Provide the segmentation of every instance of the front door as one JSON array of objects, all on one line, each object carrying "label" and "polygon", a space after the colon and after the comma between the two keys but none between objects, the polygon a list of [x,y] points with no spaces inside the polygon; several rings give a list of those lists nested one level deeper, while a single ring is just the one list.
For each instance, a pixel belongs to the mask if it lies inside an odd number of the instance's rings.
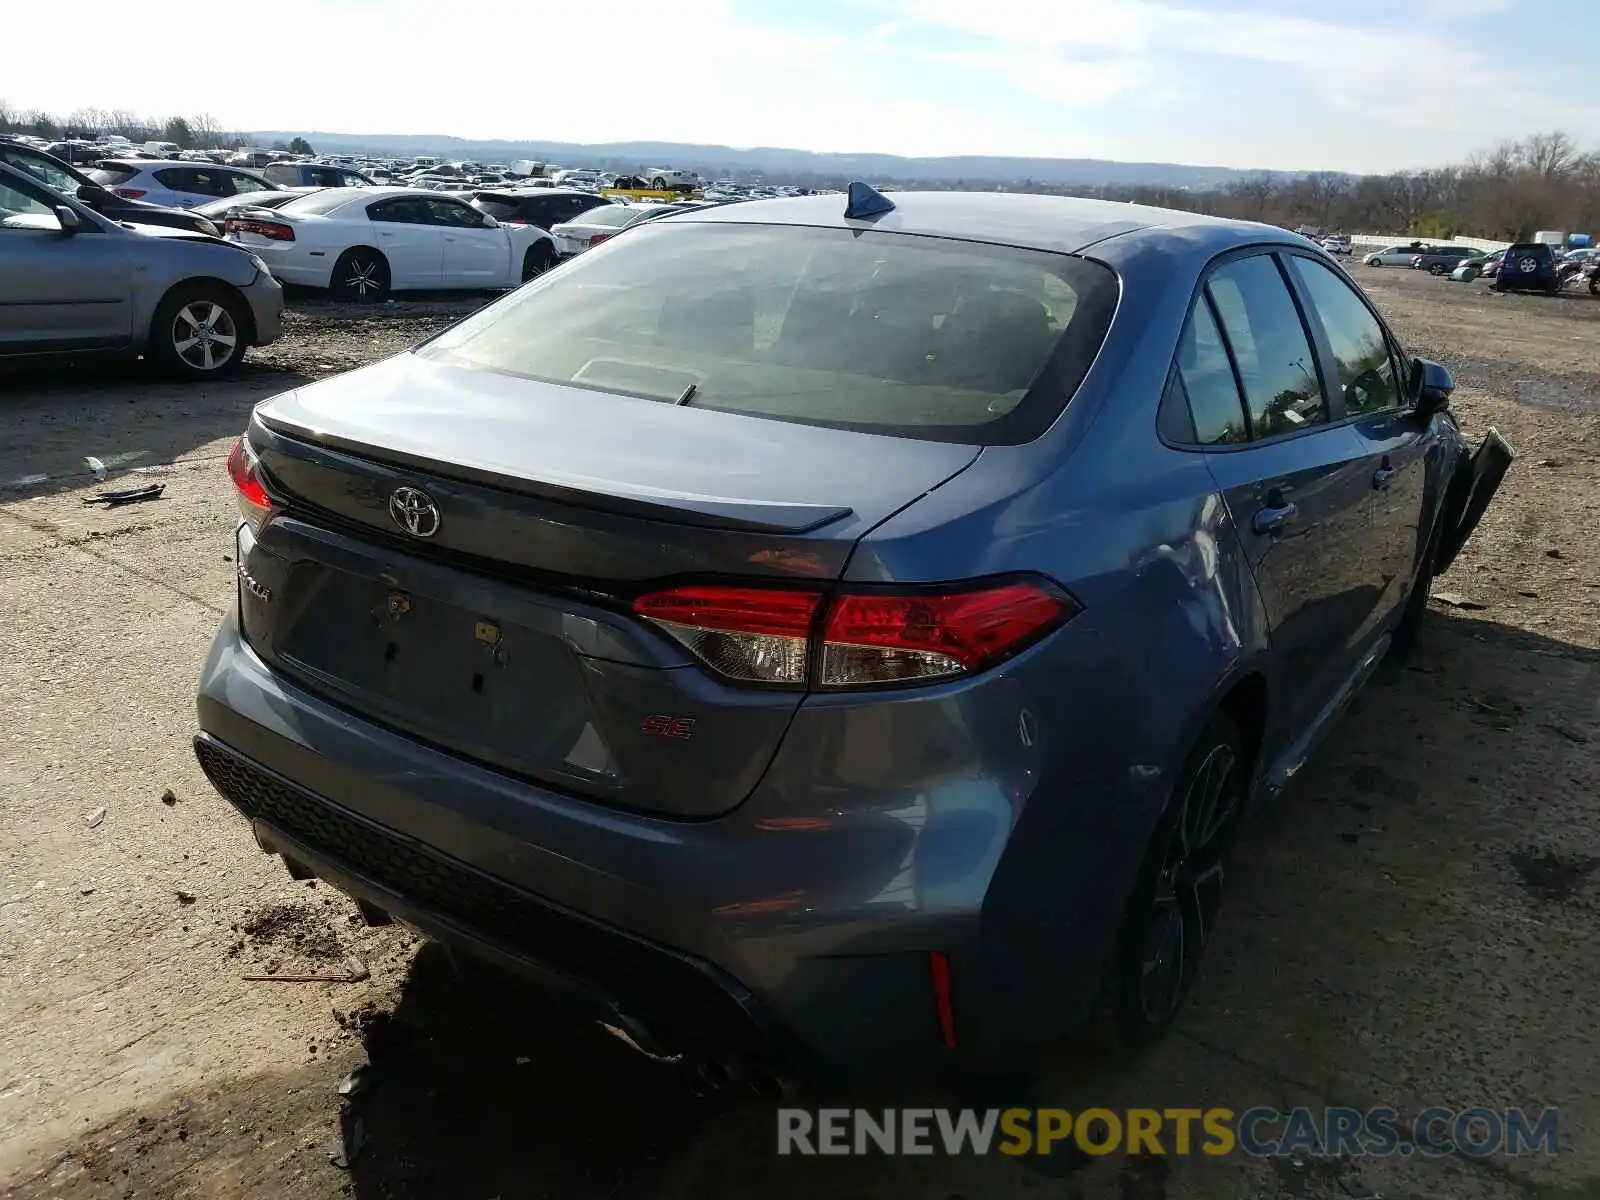
[{"label": "front door", "polygon": [[508,278],[509,242],[503,229],[486,227],[484,214],[459,201],[431,198],[426,201],[434,220],[442,229],[444,243],[442,273],[442,287],[479,289],[504,286],[521,280]]},{"label": "front door", "polygon": [[0,180],[0,353],[25,353],[122,347],[131,337],[131,270],[126,240],[92,225],[86,217],[80,233],[64,233],[53,207],[62,201],[36,185]]},{"label": "front door", "polygon": [[1434,442],[1427,434],[1428,422],[1411,411],[1404,389],[1404,374],[1383,325],[1361,295],[1336,270],[1307,256],[1294,254],[1288,259],[1312,326],[1324,352],[1326,373],[1337,377],[1339,398],[1352,430],[1363,444],[1369,476],[1371,523],[1371,561],[1377,573],[1378,600],[1369,620],[1374,633],[1402,608],[1431,530],[1423,527],[1427,485],[1427,451]]},{"label": "front door", "polygon": [[1375,602],[1375,571],[1369,559],[1370,484],[1365,443],[1346,425],[1334,423],[1312,342],[1275,255],[1263,253],[1228,260],[1211,273],[1194,318],[1196,348],[1180,350],[1180,370],[1190,391],[1183,354],[1199,357],[1202,337],[1214,338],[1227,375],[1217,365],[1209,386],[1231,381],[1242,402],[1241,435],[1213,445],[1206,457],[1251,566],[1267,617],[1278,674],[1273,694],[1281,699],[1280,714],[1292,729],[1305,729],[1355,670],[1366,649],[1363,632]]}]

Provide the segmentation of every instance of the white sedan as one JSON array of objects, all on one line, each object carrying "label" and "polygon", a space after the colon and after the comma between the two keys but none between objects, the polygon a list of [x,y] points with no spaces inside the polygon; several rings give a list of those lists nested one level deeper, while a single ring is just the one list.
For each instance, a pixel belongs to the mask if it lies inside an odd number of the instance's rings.
[{"label": "white sedan", "polygon": [[235,208],[223,221],[224,237],[259,255],[280,282],[327,289],[342,300],[373,301],[399,290],[514,288],[555,263],[555,244],[550,233],[536,226],[503,224],[456,198],[416,188],[324,188],[270,209]]}]

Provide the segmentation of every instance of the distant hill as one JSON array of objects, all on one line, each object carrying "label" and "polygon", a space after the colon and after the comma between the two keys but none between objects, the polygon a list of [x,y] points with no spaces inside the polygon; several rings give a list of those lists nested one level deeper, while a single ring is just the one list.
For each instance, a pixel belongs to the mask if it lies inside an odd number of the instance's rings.
[{"label": "distant hill", "polygon": [[935,182],[998,185],[1034,184],[1055,187],[1149,186],[1189,190],[1210,190],[1244,178],[1293,177],[1305,172],[1264,172],[1222,167],[1101,160],[986,156],[908,157],[877,153],[822,153],[775,147],[735,148],[724,146],[645,141],[593,144],[541,141],[473,140],[444,135],[340,134],[306,131],[260,131],[242,135],[263,146],[304,136],[319,153],[366,153],[388,157],[425,155],[494,163],[527,157],[566,166],[628,171],[653,166],[695,170],[705,177],[747,179],[758,174],[774,182],[837,182],[858,179],[888,183]]}]

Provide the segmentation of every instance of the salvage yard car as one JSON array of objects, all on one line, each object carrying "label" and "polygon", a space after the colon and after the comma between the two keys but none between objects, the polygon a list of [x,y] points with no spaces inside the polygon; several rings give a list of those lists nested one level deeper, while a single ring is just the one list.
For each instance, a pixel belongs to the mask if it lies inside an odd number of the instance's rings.
[{"label": "salvage yard car", "polygon": [[535,226],[503,223],[459,199],[412,187],[323,188],[270,209],[239,209],[224,218],[225,237],[261,256],[279,281],[329,290],[337,298],[369,302],[384,299],[392,291],[423,289],[509,289],[553,266],[556,255],[552,235]]},{"label": "salvage yard car", "polygon": [[539,979],[635,1048],[758,1078],[900,1065],[1025,1071],[1056,1037],[1091,1030],[1120,1047],[1149,1042],[1179,1013],[1227,892],[1235,834],[1254,807],[1281,792],[1384,656],[1417,639],[1434,574],[1447,568],[1498,486],[1510,449],[1492,434],[1473,455],[1449,409],[1449,372],[1406,354],[1360,289],[1303,238],[1265,226],[1110,202],[1019,194],[878,192],[857,184],[848,194],[714,206],[663,217],[601,245],[398,357],[278,395],[257,407],[228,461],[239,504],[237,606],[222,622],[199,679],[197,754],[207,776],[297,877],[318,876],[359,899],[370,920],[396,918]]},{"label": "salvage yard car", "polygon": [[283,293],[260,259],[213,236],[176,228],[117,224],[9,166],[0,164],[0,356],[136,354],[175,375],[193,379],[218,377],[239,366],[248,347],[268,344],[279,336]]}]

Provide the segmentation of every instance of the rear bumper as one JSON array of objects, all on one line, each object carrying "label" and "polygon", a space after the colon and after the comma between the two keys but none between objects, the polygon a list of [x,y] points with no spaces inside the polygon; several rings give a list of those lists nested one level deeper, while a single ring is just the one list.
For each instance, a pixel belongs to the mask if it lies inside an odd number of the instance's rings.
[{"label": "rear bumper", "polygon": [[[199,684],[197,753],[219,791],[251,820],[259,843],[303,863],[329,882],[424,929],[545,981],[606,1023],[624,1023],[661,1052],[774,1059],[798,1073],[938,1069],[951,1064],[1001,1070],[1033,1061],[1037,1048],[1088,1014],[1127,856],[1102,817],[1062,822],[1059,807],[1020,816],[1022,780],[1048,778],[1037,761],[1014,763],[1017,779],[980,775],[981,763],[933,762],[923,779],[898,768],[904,792],[862,782],[847,800],[828,779],[815,797],[775,783],[723,818],[687,823],[628,813],[571,798],[451,755],[354,715],[271,671],[227,618],[214,642]],[[959,1049],[945,1046],[930,970],[929,951],[946,953],[952,966]],[[833,738],[832,717],[819,713],[815,735],[796,729],[785,745],[811,762]],[[993,692],[928,700],[945,718],[956,704],[997,706]],[[882,757],[873,750],[855,768],[864,772]],[[1112,808],[1126,813],[1132,798],[1119,792]],[[1016,688],[1017,680],[996,679],[985,687]],[[1033,820],[1035,836],[1013,837]]]},{"label": "rear bumper", "polygon": [[585,918],[489,876],[319,796],[201,733],[194,738],[197,757],[211,784],[249,820],[261,849],[283,855],[351,896],[364,900],[441,940],[460,946],[536,980],[580,1015],[622,1029],[644,1052],[661,1057],[694,1053],[751,1060],[794,1058],[742,985],[706,964]]}]

